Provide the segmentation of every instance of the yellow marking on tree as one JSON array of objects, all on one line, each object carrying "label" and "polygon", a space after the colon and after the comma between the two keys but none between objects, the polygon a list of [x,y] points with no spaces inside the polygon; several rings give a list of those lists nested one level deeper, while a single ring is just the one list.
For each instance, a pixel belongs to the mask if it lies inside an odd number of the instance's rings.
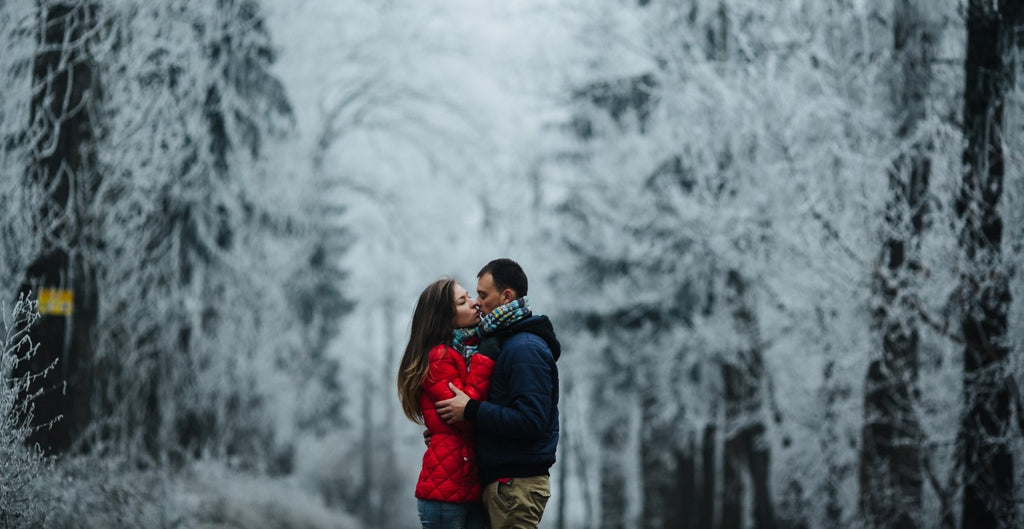
[{"label": "yellow marking on tree", "polygon": [[48,288],[44,288],[39,291],[38,306],[38,312],[44,315],[71,316],[73,309],[73,291],[68,289]]}]

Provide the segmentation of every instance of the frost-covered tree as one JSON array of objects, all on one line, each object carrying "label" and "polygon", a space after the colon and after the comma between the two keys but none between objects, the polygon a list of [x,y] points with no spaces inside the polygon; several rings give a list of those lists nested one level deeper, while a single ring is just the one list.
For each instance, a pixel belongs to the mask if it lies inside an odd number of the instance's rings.
[{"label": "frost-covered tree", "polygon": [[891,197],[886,208],[882,251],[873,281],[874,301],[874,330],[879,336],[880,350],[872,356],[865,383],[864,425],[861,457],[860,500],[861,515],[870,527],[916,528],[924,525],[921,515],[924,476],[922,450],[923,434],[916,408],[921,393],[918,385],[920,336],[920,290],[923,268],[920,246],[928,212],[931,142],[922,132],[928,116],[936,48],[940,41],[940,26],[925,16],[931,7],[914,1],[896,1],[892,17],[894,72],[891,90],[897,125],[894,138],[907,146],[900,149],[888,172]]},{"label": "frost-covered tree", "polygon": [[49,427],[48,423],[40,425],[33,418],[35,401],[40,395],[37,382],[56,368],[56,363],[52,363],[40,371],[17,375],[19,364],[31,362],[39,352],[39,344],[33,341],[30,332],[33,324],[38,320],[37,303],[29,298],[27,294],[22,294],[12,306],[0,301],[0,483],[0,525],[14,529],[39,527],[45,516],[45,493],[40,479],[48,469],[49,462],[38,445],[29,442],[35,429]]},{"label": "frost-covered tree", "polygon": [[[921,319],[924,386],[931,389],[948,379],[947,352],[955,338],[943,324],[947,281],[899,293],[918,302],[893,306],[879,293],[870,255],[912,233],[892,226],[913,227],[923,202],[948,213],[950,201],[926,187],[903,184],[902,162],[931,163],[938,192],[948,190],[952,165],[948,157],[929,162],[926,155],[941,156],[958,138],[948,121],[956,77],[944,69],[929,89],[942,104],[933,106],[911,92],[909,106],[886,98],[925,88],[910,52],[953,49],[931,27],[902,18],[894,35],[893,8],[885,3],[835,3],[795,8],[729,0],[678,4],[606,2],[579,7],[592,28],[594,56],[582,54],[571,84],[575,108],[569,129],[582,143],[562,159],[580,169],[564,207],[566,240],[578,264],[562,277],[562,288],[589,295],[566,314],[583,321],[599,321],[573,334],[601,336],[602,362],[580,371],[608,409],[607,421],[591,421],[589,435],[600,440],[608,427],[617,443],[591,456],[610,454],[600,479],[613,482],[600,503],[611,526],[756,527],[847,526],[855,522],[863,378],[866,351],[871,348],[872,313]],[[948,499],[948,421],[952,398],[947,388],[912,406],[921,419],[916,485],[928,520],[938,520]],[[908,244],[921,249],[901,265],[934,278],[950,279],[951,232],[944,223],[930,238]],[[936,41],[913,46],[901,40],[905,55],[892,54],[893,40],[915,32]],[[954,16],[955,6],[943,4],[938,21]],[[618,339],[612,338],[623,322],[634,322]],[[905,74],[916,76],[904,85],[890,80]]]},{"label": "frost-covered tree", "polygon": [[[4,55],[6,72],[25,97],[4,98],[4,171],[25,162],[24,177],[18,184],[3,183],[4,215],[19,221],[5,224],[4,245],[4,278],[24,278],[35,247],[65,254],[75,265],[60,278],[97,281],[93,289],[75,289],[74,317],[99,317],[93,332],[65,342],[71,352],[69,386],[77,407],[64,417],[78,446],[94,451],[108,446],[135,456],[174,456],[207,453],[247,455],[272,451],[279,457],[270,463],[249,462],[287,470],[291,438],[300,430],[340,422],[335,362],[323,354],[328,340],[345,305],[338,301],[340,273],[307,273],[327,264],[315,241],[329,229],[303,208],[314,190],[287,182],[298,175],[266,162],[291,126],[289,102],[270,69],[275,53],[257,3],[248,1],[207,3],[182,1],[158,6],[139,3],[45,2],[34,7],[3,5],[4,36],[18,54]],[[30,160],[57,168],[53,186],[29,177]],[[38,53],[24,42],[38,33]],[[317,289],[336,293],[334,302],[318,295]],[[313,385],[304,378],[313,370],[321,375]],[[47,150],[47,139],[70,137]],[[97,79],[108,79],[100,101]]]},{"label": "frost-covered tree", "polygon": [[[275,410],[279,420],[265,420],[270,395],[290,386],[288,375],[264,381],[260,372],[276,373],[280,361],[304,355],[310,349],[292,339],[306,323],[279,317],[294,313],[284,292],[286,279],[310,262],[289,260],[283,255],[310,232],[296,201],[288,202],[261,161],[268,144],[288,129],[290,109],[282,87],[268,70],[275,54],[255,2],[177,2],[162,6],[84,1],[3,3],[4,71],[12,89],[4,99],[2,160],[6,176],[0,194],[4,201],[3,284],[69,300],[64,311],[43,304],[44,317],[34,331],[40,338],[39,362],[60,361],[62,367],[36,383],[45,390],[37,405],[37,420],[62,419],[36,435],[50,448],[117,446],[137,454],[197,453],[201,450],[252,453],[256,445],[272,445],[296,407]],[[20,369],[36,372],[40,366],[21,364]]]},{"label": "frost-covered tree", "polygon": [[14,300],[25,279],[25,273],[33,259],[39,255],[43,240],[37,234],[41,232],[40,209],[43,193],[37,186],[26,186],[30,152],[29,137],[25,129],[28,122],[33,81],[30,73],[36,38],[34,8],[31,4],[6,2],[0,5],[0,38],[5,51],[0,57],[0,75],[9,80],[6,85],[5,96],[0,103],[0,166],[4,174],[0,181],[0,275],[0,295],[3,299]]},{"label": "frost-covered tree", "polygon": [[284,192],[283,174],[268,174],[262,158],[289,127],[290,106],[281,85],[269,71],[275,53],[257,3],[245,0],[216,2],[126,3],[109,6],[105,16],[113,36],[103,73],[108,79],[99,160],[106,176],[93,207],[104,242],[92,251],[102,271],[100,279],[101,313],[94,403],[98,415],[109,419],[94,430],[97,439],[114,439],[121,446],[159,456],[196,455],[204,453],[247,455],[287,450],[276,424],[294,414],[273,394],[294,391],[293,355],[306,354],[291,328],[299,327],[282,286],[307,261],[291,262],[278,256],[300,243],[298,204]]},{"label": "frost-covered tree", "polygon": [[[602,475],[602,482],[619,483],[625,490],[601,501],[605,519],[617,519],[611,526],[631,526],[629,511],[640,512],[645,527],[739,525],[747,515],[763,527],[775,524],[769,477],[771,443],[764,437],[771,423],[771,381],[763,355],[770,342],[761,328],[759,306],[774,297],[761,283],[778,234],[770,216],[773,204],[756,196],[778,181],[755,177],[752,168],[785,161],[784,153],[768,142],[771,120],[744,123],[736,118],[747,105],[765,104],[740,86],[749,80],[731,67],[736,45],[765,45],[754,40],[737,43],[734,23],[746,30],[768,27],[768,13],[744,4],[735,14],[722,2],[684,6],[653,5],[618,9],[603,3],[607,20],[596,19],[597,28],[640,27],[639,33],[612,32],[611,42],[625,41],[602,56],[626,55],[619,64],[610,59],[596,62],[598,80],[574,91],[582,109],[573,122],[575,133],[585,141],[586,167],[578,189],[567,202],[568,218],[574,219],[571,242],[579,259],[585,286],[596,287],[596,302],[582,306],[608,316],[589,329],[603,334],[621,325],[624,335],[609,348],[625,357],[625,366],[606,361],[609,377],[640,371],[625,387],[644,394],[640,440],[634,446],[608,446],[609,457],[626,460],[626,470]],[[630,450],[641,453],[640,489],[631,491]],[[616,389],[609,392],[609,401],[634,402]],[[623,418],[636,415],[627,408],[609,403]],[[629,496],[641,492],[642,506],[629,507]],[[645,360],[635,367],[629,360],[638,353]],[[601,185],[594,186],[595,174],[602,175]],[[641,328],[644,340],[631,339]],[[623,428],[615,419],[607,427]]]},{"label": "frost-covered tree", "polygon": [[963,390],[964,408],[960,417],[959,460],[963,490],[961,527],[1012,527],[1019,524],[1019,495],[1017,491],[1015,465],[1018,458],[1011,440],[1021,434],[1020,427],[1013,422],[1014,414],[1021,414],[1010,365],[1010,352],[1021,345],[1009,342],[1012,267],[1003,247],[1004,223],[1000,207],[1006,182],[1006,101],[1014,88],[1019,68],[1018,56],[1024,39],[1020,37],[1024,21],[1024,4],[1009,1],[991,2],[971,1],[966,6],[967,44],[966,49],[963,124],[966,143],[963,155],[964,171],[956,202],[956,212],[960,222],[959,244],[961,249],[959,289],[955,298],[959,305],[959,323],[963,338]]},{"label": "frost-covered tree", "polygon": [[[93,274],[81,251],[84,239],[89,236],[87,210],[98,180],[95,168],[95,118],[99,89],[95,55],[100,33],[97,4],[89,1],[39,1],[30,17],[34,24],[35,47],[31,60],[29,98],[19,102],[30,109],[18,143],[24,142],[25,156],[20,161],[26,165],[22,185],[29,191],[26,196],[39,198],[37,203],[19,205],[23,211],[35,209],[28,217],[37,219],[33,232],[24,234],[35,239],[38,251],[25,271],[21,291],[39,293],[43,318],[37,325],[39,354],[18,368],[37,373],[54,361],[62,366],[35,381],[41,393],[36,402],[36,419],[53,426],[33,431],[33,440],[48,450],[65,450],[87,420],[88,366],[91,360],[90,339],[95,317],[95,292]],[[15,98],[25,93],[14,91]]]}]

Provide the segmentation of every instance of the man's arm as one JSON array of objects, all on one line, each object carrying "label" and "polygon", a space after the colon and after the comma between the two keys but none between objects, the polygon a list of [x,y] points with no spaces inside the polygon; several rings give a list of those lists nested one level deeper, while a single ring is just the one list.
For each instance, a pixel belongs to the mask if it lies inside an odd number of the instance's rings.
[{"label": "man's arm", "polygon": [[510,363],[509,382],[511,406],[506,406],[472,399],[458,388],[450,387],[455,397],[435,403],[438,415],[449,424],[461,421],[472,421],[480,428],[511,437],[530,438],[546,435],[549,429],[553,402],[554,385],[556,381],[551,353],[547,348],[534,343],[513,353],[507,351],[501,354],[516,354]]},{"label": "man's arm", "polygon": [[546,435],[550,428],[550,423],[553,406],[554,385],[556,381],[551,353],[547,349],[535,346],[526,348],[518,352],[510,374],[509,385],[511,392],[511,404],[505,407],[491,402],[467,402],[462,411],[466,420],[473,421],[477,428],[501,435],[517,438],[534,438]]},{"label": "man's arm", "polygon": [[478,402],[486,394],[490,381],[490,375],[493,370],[494,363],[492,359],[481,355],[474,355],[473,364],[477,364],[476,370],[471,366],[470,376],[465,385],[465,390],[473,394],[471,396],[449,381],[448,387],[455,396],[449,399],[436,401],[435,408],[439,417],[447,423],[451,424],[465,420],[465,410],[470,401]]},{"label": "man's arm", "polygon": [[486,396],[490,383],[490,378],[493,372],[496,358],[501,354],[501,342],[494,338],[487,338],[480,344],[479,352],[470,359],[470,371],[465,388],[469,395],[449,382],[448,387],[455,396],[445,400],[435,401],[435,407],[439,417],[447,423],[451,424],[465,420],[465,410],[470,401],[474,401],[474,407]]},{"label": "man's arm", "polygon": [[449,424],[465,420],[464,416],[466,407],[470,400],[469,396],[451,383],[449,383],[449,388],[456,395],[449,399],[436,402],[435,407],[440,418]]}]

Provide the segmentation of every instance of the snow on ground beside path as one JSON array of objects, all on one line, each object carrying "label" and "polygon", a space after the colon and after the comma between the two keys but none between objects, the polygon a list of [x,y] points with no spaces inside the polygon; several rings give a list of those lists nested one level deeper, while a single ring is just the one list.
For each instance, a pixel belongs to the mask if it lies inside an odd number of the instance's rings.
[{"label": "snow on ground beside path", "polygon": [[191,499],[196,506],[197,527],[204,529],[350,529],[359,528],[358,523],[348,515],[334,511],[326,507],[315,494],[299,486],[292,478],[277,479],[260,476],[254,477],[226,472],[222,468],[206,466],[197,468],[191,478],[179,485],[180,492]]},{"label": "snow on ground beside path", "polygon": [[216,461],[202,461],[181,472],[129,470],[116,463],[89,458],[61,463],[54,474],[40,477],[49,493],[39,499],[39,510],[46,513],[44,527],[87,529],[132,529],[172,527],[182,529],[364,529],[362,525],[348,514],[332,510],[323,504],[317,494],[299,485],[294,478],[279,478],[233,471]]}]

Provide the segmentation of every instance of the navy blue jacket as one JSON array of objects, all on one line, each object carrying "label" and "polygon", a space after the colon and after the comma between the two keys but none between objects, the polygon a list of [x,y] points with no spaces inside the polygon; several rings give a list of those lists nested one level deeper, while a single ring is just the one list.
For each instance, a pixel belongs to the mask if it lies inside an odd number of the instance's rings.
[{"label": "navy blue jacket", "polygon": [[562,350],[547,316],[532,316],[484,338],[481,349],[498,346],[491,339],[500,343],[500,353],[496,357],[487,402],[471,400],[465,410],[465,418],[475,424],[478,465],[483,486],[502,477],[528,477],[548,474],[548,470],[554,463],[559,434],[559,418],[558,414],[559,382],[556,362]]}]

